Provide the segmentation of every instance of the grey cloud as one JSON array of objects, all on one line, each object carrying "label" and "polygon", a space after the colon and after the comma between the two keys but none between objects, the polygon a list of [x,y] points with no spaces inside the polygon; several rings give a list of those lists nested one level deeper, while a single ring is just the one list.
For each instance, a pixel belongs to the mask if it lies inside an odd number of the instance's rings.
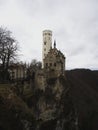
[{"label": "grey cloud", "polygon": [[5,3],[7,0],[0,0],[0,5]]},{"label": "grey cloud", "polygon": [[85,47],[83,46],[79,46],[79,47],[71,51],[71,54],[68,56],[72,56],[70,57],[74,56],[78,56],[79,54],[83,54],[85,50]]}]

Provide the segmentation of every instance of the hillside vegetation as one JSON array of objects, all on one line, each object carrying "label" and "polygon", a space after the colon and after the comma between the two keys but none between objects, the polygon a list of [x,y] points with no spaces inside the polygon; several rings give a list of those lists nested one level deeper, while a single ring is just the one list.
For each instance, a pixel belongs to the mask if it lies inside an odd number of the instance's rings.
[{"label": "hillside vegetation", "polygon": [[66,72],[67,78],[68,83],[69,81],[70,87],[70,94],[74,103],[77,108],[79,119],[79,125],[81,129],[82,130],[98,130],[98,71],[94,71],[82,69],[78,69],[69,71]]}]

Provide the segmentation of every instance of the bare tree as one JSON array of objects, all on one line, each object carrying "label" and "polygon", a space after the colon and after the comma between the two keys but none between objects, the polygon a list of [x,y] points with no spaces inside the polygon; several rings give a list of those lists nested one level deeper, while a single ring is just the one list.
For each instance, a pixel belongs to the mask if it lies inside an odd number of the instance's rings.
[{"label": "bare tree", "polygon": [[0,31],[0,60],[2,67],[7,69],[9,65],[10,61],[14,60],[17,56],[18,46],[18,44],[16,40],[11,36],[11,32],[6,29],[3,29],[1,26]]},{"label": "bare tree", "polygon": [[41,69],[42,65],[42,63],[41,62],[36,60],[37,59],[33,59],[28,65],[27,68],[27,78],[28,80],[33,79],[34,79],[36,71]]},{"label": "bare tree", "polygon": [[30,68],[34,69],[32,70],[35,71],[39,69],[41,69],[42,63],[41,62],[36,60],[37,59],[33,59],[30,64]]},{"label": "bare tree", "polygon": [[11,61],[16,59],[17,57],[17,53],[18,55],[17,51],[18,53],[18,42],[14,39],[16,38],[13,38],[11,34],[12,34],[10,31],[5,28],[0,27],[0,62],[2,70],[2,71],[6,72],[5,71],[7,72],[9,67],[9,65]]}]

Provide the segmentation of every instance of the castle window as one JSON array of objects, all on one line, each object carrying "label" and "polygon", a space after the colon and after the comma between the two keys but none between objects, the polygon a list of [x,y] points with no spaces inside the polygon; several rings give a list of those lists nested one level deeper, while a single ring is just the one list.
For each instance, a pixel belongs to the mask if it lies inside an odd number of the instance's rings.
[{"label": "castle window", "polygon": [[54,63],[55,68],[56,67],[56,63]]},{"label": "castle window", "polygon": [[44,42],[44,45],[46,45],[46,42]]},{"label": "castle window", "polygon": [[50,63],[50,66],[52,66],[52,63]]}]

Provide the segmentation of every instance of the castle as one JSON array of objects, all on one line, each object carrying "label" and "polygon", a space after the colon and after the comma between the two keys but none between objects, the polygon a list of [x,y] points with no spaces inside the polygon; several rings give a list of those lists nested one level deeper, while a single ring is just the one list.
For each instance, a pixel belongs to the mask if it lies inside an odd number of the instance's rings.
[{"label": "castle", "polygon": [[43,89],[44,91],[46,84],[46,80],[50,78],[57,78],[62,75],[64,76],[65,70],[65,59],[66,59],[64,55],[61,51],[56,48],[56,41],[54,41],[54,45],[52,48],[52,31],[48,30],[44,30],[43,33],[43,40],[42,55],[42,69],[37,71],[35,77],[36,86],[40,89]]},{"label": "castle", "polygon": [[[44,30],[43,33],[43,37],[42,54],[42,69],[36,71],[35,76],[35,82],[37,87],[38,85],[38,88],[45,89],[46,81],[46,79],[52,78],[56,78],[60,76],[61,75],[65,76],[64,75],[65,71],[65,59],[66,59],[64,55],[61,51],[56,48],[56,41],[54,41],[54,44],[52,48],[52,31],[50,30]],[[11,79],[14,80],[24,79],[28,76],[26,74],[27,70],[26,66],[21,64],[14,64],[10,66],[9,70]],[[32,74],[32,69],[31,72]]]},{"label": "castle", "polygon": [[52,49],[52,31],[48,30],[44,30],[46,31],[43,31],[43,43],[42,58],[43,58],[42,61],[42,68],[48,72],[50,71],[55,73],[55,74],[59,76],[60,75],[64,74],[65,68],[65,57],[62,52],[57,49],[56,46],[56,41],[54,41],[54,46]]}]

